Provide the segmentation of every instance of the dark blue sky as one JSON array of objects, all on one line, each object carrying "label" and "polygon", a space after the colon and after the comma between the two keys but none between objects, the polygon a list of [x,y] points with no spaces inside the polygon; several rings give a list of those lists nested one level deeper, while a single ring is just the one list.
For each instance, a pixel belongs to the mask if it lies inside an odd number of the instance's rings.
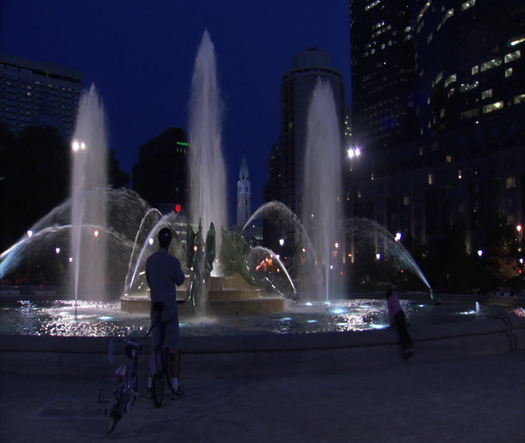
[{"label": "dark blue sky", "polygon": [[[187,128],[189,91],[195,54],[204,29],[208,29],[214,42],[218,58],[219,80],[225,105],[224,134],[224,149],[228,170],[231,204],[235,198],[234,191],[242,153],[246,153],[252,181],[253,205],[261,204],[263,187],[267,180],[267,166],[272,144],[279,140],[279,95],[282,75],[292,67],[292,56],[308,47],[316,46],[331,53],[334,66],[343,73],[348,100],[350,86],[349,31],[348,0],[84,0],[1,0],[0,5],[0,51],[11,55],[43,61],[52,61],[83,73],[85,87],[93,82],[101,94],[107,110],[110,146],[115,150],[122,168],[129,172],[137,160],[138,147],[170,126]],[[230,214],[230,222],[234,221],[234,214]]]}]

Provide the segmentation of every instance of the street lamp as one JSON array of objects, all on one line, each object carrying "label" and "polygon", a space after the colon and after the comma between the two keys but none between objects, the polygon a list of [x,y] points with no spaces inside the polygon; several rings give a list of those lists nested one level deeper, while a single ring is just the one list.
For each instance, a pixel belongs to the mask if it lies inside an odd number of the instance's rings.
[{"label": "street lamp", "polygon": [[77,152],[80,150],[84,150],[86,149],[86,145],[84,142],[74,139],[71,144],[73,152]]},{"label": "street lamp", "polygon": [[362,152],[360,147],[358,146],[356,147],[351,147],[347,149],[347,155],[350,160],[359,158]]}]

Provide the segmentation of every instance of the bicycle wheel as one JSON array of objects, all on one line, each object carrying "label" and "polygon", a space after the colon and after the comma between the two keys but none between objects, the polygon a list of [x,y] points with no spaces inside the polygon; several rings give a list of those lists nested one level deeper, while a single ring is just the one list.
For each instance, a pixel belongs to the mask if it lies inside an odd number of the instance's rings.
[{"label": "bicycle wheel", "polygon": [[115,403],[112,407],[110,411],[108,419],[106,423],[106,433],[111,434],[114,430],[117,424],[121,417],[119,404]]},{"label": "bicycle wheel", "polygon": [[164,388],[163,375],[161,371],[157,371],[154,375],[152,379],[152,396],[154,403],[157,408],[161,407],[163,402]]},{"label": "bicycle wheel", "polygon": [[131,376],[130,383],[130,390],[127,405],[126,412],[130,413],[129,412],[132,406],[134,406],[138,393],[138,376],[135,372]]}]

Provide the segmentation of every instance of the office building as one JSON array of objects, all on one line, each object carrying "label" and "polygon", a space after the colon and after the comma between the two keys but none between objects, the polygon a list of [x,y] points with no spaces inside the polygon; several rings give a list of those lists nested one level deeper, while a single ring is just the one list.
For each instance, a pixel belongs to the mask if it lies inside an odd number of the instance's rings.
[{"label": "office building", "polygon": [[[352,164],[347,197],[348,214],[374,219],[392,232],[402,232],[432,249],[445,239],[451,228],[459,229],[464,235],[466,249],[471,252],[483,250],[487,244],[490,229],[502,223],[517,226],[523,223],[525,210],[525,130],[522,123],[525,117],[525,9],[519,0],[428,0],[424,2],[404,2],[412,15],[405,29],[410,31],[412,46],[405,46],[406,61],[413,57],[414,83],[408,91],[409,103],[416,111],[417,136],[392,139],[388,149],[380,152],[364,144],[362,157],[349,160]],[[352,23],[362,34],[364,25],[373,33],[373,23],[386,23],[380,27],[387,29],[390,23],[380,15],[372,20],[364,19],[366,13],[375,10],[377,14],[388,11],[387,2],[382,0],[354,1]],[[382,114],[388,108],[379,97],[369,96],[367,106]],[[360,67],[370,55],[355,51],[353,64]],[[353,108],[356,119],[364,105],[354,102]],[[355,95],[364,84],[355,81],[353,85]],[[398,26],[396,36],[403,30]]]},{"label": "office building", "polygon": [[0,58],[0,122],[6,125],[11,132],[17,134],[28,126],[49,126],[56,127],[67,141],[71,137],[74,127],[82,84],[82,77],[80,73],[53,63],[28,60],[2,54]]},{"label": "office building", "polygon": [[354,0],[350,2],[351,8],[352,92],[352,113],[353,143],[361,147],[366,151],[383,151],[401,142],[413,140],[418,132],[415,117],[414,90],[414,60],[415,56],[414,33],[412,21],[412,0],[389,1],[385,0]]},{"label": "office building", "polygon": [[132,174],[132,188],[144,198],[152,207],[156,207],[164,213],[175,211],[187,215],[186,205],[187,201],[187,161],[189,145],[185,131],[179,128],[169,128],[139,148],[139,162],[134,166]]}]

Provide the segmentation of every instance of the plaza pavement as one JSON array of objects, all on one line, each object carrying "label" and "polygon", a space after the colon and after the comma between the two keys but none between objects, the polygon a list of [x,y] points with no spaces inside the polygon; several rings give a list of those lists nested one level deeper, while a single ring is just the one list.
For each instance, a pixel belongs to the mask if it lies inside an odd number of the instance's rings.
[{"label": "plaza pavement", "polygon": [[[99,375],[90,376],[17,374],[11,371],[0,371],[0,442],[81,442],[96,441],[167,442],[470,442],[524,443],[525,439],[525,350],[475,357],[421,363],[415,354],[413,359],[377,368],[356,368],[344,373],[334,373],[223,379],[211,378],[182,380],[186,395],[183,399],[169,402],[161,409],[156,409],[150,400],[141,395],[133,409],[117,426],[115,433],[108,438],[105,434],[104,407],[95,401],[100,387],[110,388],[112,381]],[[37,358],[31,364],[39,365]]]}]

